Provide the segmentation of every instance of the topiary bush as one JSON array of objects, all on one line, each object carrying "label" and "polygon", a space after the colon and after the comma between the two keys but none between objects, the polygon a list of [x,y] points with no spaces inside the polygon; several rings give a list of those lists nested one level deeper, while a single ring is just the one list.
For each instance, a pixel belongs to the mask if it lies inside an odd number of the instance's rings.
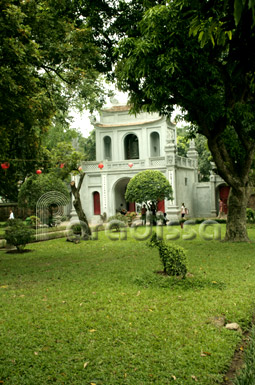
[{"label": "topiary bush", "polygon": [[40,218],[36,216],[32,216],[34,215],[31,216],[26,218],[26,220],[25,220],[27,225],[34,227],[34,228],[40,224]]},{"label": "topiary bush", "polygon": [[19,252],[23,251],[27,243],[28,243],[34,240],[34,230],[30,228],[21,221],[23,220],[17,219],[12,219],[8,221],[8,226],[5,231],[5,238],[8,244],[15,246]]},{"label": "topiary bush", "polygon": [[81,226],[80,224],[74,224],[71,228],[74,234],[77,235],[81,235],[82,231]]},{"label": "topiary bush", "polygon": [[153,233],[148,245],[150,247],[156,247],[159,249],[159,253],[164,269],[164,273],[171,276],[181,276],[185,278],[187,272],[186,261],[186,254],[185,249],[181,247],[173,244],[166,244],[163,240],[159,240],[156,234],[157,233]]}]

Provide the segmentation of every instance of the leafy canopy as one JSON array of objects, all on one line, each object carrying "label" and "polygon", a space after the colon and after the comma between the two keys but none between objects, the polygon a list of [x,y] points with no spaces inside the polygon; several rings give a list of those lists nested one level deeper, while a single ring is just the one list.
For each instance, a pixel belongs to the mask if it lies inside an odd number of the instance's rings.
[{"label": "leafy canopy", "polygon": [[[115,70],[120,89],[129,93],[134,113],[142,110],[171,115],[175,105],[181,106],[185,120],[191,123],[191,127],[196,127],[196,131],[207,138],[208,145],[219,174],[231,188],[228,203],[228,217],[225,240],[248,241],[246,225],[246,208],[250,191],[251,180],[250,176],[255,154],[255,31],[252,2],[242,1],[243,7],[239,14],[239,19],[234,17],[234,4],[232,0],[212,1],[188,0],[154,1],[140,1],[144,5],[136,15],[137,19],[132,28],[120,42],[117,50],[118,62]],[[205,34],[207,25],[213,18],[217,19],[216,32],[219,25],[223,26],[223,33],[211,44],[210,36]],[[134,1],[130,0],[130,10],[134,5]]]},{"label": "leafy canopy", "polygon": [[148,200],[149,201],[153,202],[156,207],[157,202],[162,200],[166,198],[168,200],[172,199],[172,188],[169,182],[166,178],[160,171],[154,170],[146,170],[139,173],[132,178],[128,184],[125,196],[126,201],[132,202],[143,203],[147,204]]},{"label": "leafy canopy", "polygon": [[[42,148],[42,140],[51,125],[56,113],[64,115],[67,110],[74,105],[81,109],[85,107],[91,110],[99,108],[103,104],[105,94],[100,77],[100,64],[103,59],[92,32],[92,27],[88,25],[87,18],[82,16],[78,1],[62,0],[58,3],[54,0],[2,0],[0,6],[0,43],[1,47],[0,62],[0,161],[11,163],[7,173],[0,169],[0,197],[16,200],[18,189],[18,182],[23,182],[27,176],[34,172],[37,163],[43,159]],[[84,14],[89,12],[89,5],[84,2],[83,7]]]},{"label": "leafy canopy", "polygon": [[[20,189],[18,197],[18,202],[19,206],[27,207],[35,209],[38,201],[41,196],[47,192],[56,191],[62,194],[69,200],[70,194],[66,185],[62,180],[58,178],[53,174],[44,174],[32,176],[26,180]],[[49,205],[55,203],[53,198],[53,202],[49,202]]]}]

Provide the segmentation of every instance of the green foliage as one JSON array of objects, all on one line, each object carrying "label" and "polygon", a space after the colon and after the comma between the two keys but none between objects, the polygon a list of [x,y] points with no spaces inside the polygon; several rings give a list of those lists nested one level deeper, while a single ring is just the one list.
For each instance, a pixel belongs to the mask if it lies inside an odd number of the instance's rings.
[{"label": "green foliage", "polygon": [[187,152],[189,147],[188,142],[188,137],[178,135],[177,138],[177,152],[179,156],[185,157],[187,156]]},{"label": "green foliage", "polygon": [[134,220],[136,218],[137,214],[136,212],[127,212],[125,216],[127,219],[128,217],[128,223],[131,224]]},{"label": "green foliage", "polygon": [[159,250],[159,254],[164,268],[164,272],[168,275],[173,276],[182,276],[182,278],[185,278],[187,272],[186,261],[186,254],[184,248],[174,244],[166,244],[163,240],[159,240],[156,234],[157,233],[153,233],[148,245],[151,247],[157,247]]},{"label": "green foliage", "polygon": [[26,224],[30,226],[35,227],[40,224],[40,218],[36,216],[29,216],[31,217],[27,217],[25,221],[26,221]]},{"label": "green foliage", "polygon": [[81,226],[80,224],[76,224],[72,226],[71,229],[75,235],[81,235],[82,229],[81,231]]},{"label": "green foliage", "polygon": [[[177,243],[186,248],[189,259],[189,271],[193,273],[184,280],[152,273],[160,268],[159,256],[141,242],[136,242],[130,237],[125,241],[111,242],[103,232],[99,232],[99,240],[75,245],[63,239],[29,244],[29,258],[14,257],[1,251],[0,288],[0,299],[1,313],[5,320],[1,324],[0,343],[2,347],[0,365],[0,379],[10,385],[61,383],[76,385],[95,383],[121,385],[183,384],[188,385],[204,385],[221,384],[226,370],[240,341],[240,333],[231,332],[214,326],[214,319],[225,315],[227,322],[236,321],[245,330],[251,324],[254,298],[251,294],[255,289],[254,243],[230,245],[222,242],[205,242],[197,239],[191,242],[181,240]],[[201,357],[201,352],[212,352],[211,356]],[[255,229],[250,229],[251,239],[255,239]],[[100,374],[98,367],[94,362],[100,363]],[[190,376],[197,376],[197,382]],[[88,349],[89,344],[96,348]],[[170,377],[176,375],[176,381]]]},{"label": "green foliage", "polygon": [[[210,173],[212,166],[211,167],[212,156],[208,148],[207,139],[203,136],[199,134],[196,134],[195,139],[195,146],[198,153],[198,165],[199,181],[202,182],[209,181]],[[191,135],[194,136],[191,131],[191,128],[187,126],[181,129],[178,129],[177,144],[177,149],[178,155],[186,157],[187,156],[187,152],[189,148],[189,142]],[[192,127],[193,132],[194,127]]]},{"label": "green foliage", "polygon": [[255,221],[255,214],[254,210],[253,210],[250,208],[246,208],[246,211],[247,221],[250,223]]},{"label": "green foliage", "polygon": [[[7,199],[17,200],[18,188],[18,182],[23,181],[42,161],[41,147],[44,136],[51,124],[57,112],[60,122],[67,110],[75,104],[80,109],[85,107],[92,110],[101,106],[104,99],[104,93],[101,80],[99,76],[101,57],[97,44],[93,37],[92,30],[87,24],[86,17],[82,17],[77,3],[64,0],[56,6],[55,2],[50,0],[34,0],[26,1],[2,0],[0,7],[0,41],[1,49],[0,72],[0,102],[1,106],[0,115],[0,146],[1,162],[9,161],[11,165],[6,173],[0,168],[0,195]],[[83,9],[89,12],[89,7],[84,5]],[[49,140],[52,145],[52,135]]]},{"label": "green foliage", "polygon": [[8,226],[5,231],[5,238],[8,244],[15,246],[19,250],[17,251],[22,251],[25,247],[27,243],[31,242],[34,238],[33,236],[35,231],[29,228],[19,219],[8,220]]},{"label": "green foliage", "polygon": [[126,226],[128,225],[129,220],[127,216],[119,213],[116,214],[116,215],[109,217],[107,222],[110,224],[111,229],[115,229],[116,231],[120,231],[120,230],[123,226],[123,225],[118,222],[120,222],[124,224],[124,226]]},{"label": "green foliage", "polygon": [[208,181],[209,181],[210,176],[210,172],[212,169],[211,163],[212,159],[212,156],[208,148],[207,140],[204,136],[197,134],[195,139],[195,143],[196,149],[198,153],[198,163],[199,181],[203,182]]},{"label": "green foliage", "polygon": [[[202,48],[197,40],[197,36],[189,35],[190,25],[197,11],[199,20],[212,12],[219,15],[231,25],[233,21],[233,10],[229,2],[220,2],[213,7],[207,7],[205,3],[195,1],[185,2],[180,2],[176,0],[169,3],[155,6],[148,4],[148,8],[144,7],[136,24],[136,32],[121,41],[118,48],[119,60],[116,70],[119,85],[122,90],[129,92],[133,110],[159,111],[164,114],[169,114],[173,109],[175,104],[180,106],[187,121],[191,122],[198,132],[207,137],[209,147],[220,174],[230,186],[235,184],[235,177],[239,178],[242,171],[247,179],[246,165],[250,163],[249,159],[254,150],[254,109],[251,102],[254,96],[254,78],[249,74],[254,73],[253,47],[255,42],[255,31],[245,27],[250,26],[251,22],[248,15],[244,13],[244,19],[233,32],[233,38],[224,45],[217,46],[217,50],[207,44]],[[240,60],[241,57],[251,57],[247,68],[247,60]],[[229,151],[233,146],[235,150]],[[228,4],[225,8],[223,3]]]},{"label": "green foliage", "polygon": [[[52,191],[56,191],[62,194],[68,201],[70,194],[65,183],[61,179],[57,178],[54,174],[42,174],[40,175],[36,175],[32,176],[26,180],[20,189],[18,198],[18,202],[20,206],[25,207],[35,208],[38,200],[44,194]],[[52,201],[48,201],[49,205],[56,203],[54,200],[55,198],[53,196]]]},{"label": "green foliage", "polygon": [[[238,199],[242,195],[242,203],[245,204],[245,194],[241,195],[242,186],[248,189],[250,182],[250,172],[255,150],[255,112],[254,108],[255,88],[255,59],[254,61],[255,31],[251,10],[245,1],[241,0],[244,5],[239,22],[235,24],[234,17],[233,0],[215,1],[211,7],[208,2],[174,0],[169,2],[143,2],[143,7],[136,11],[136,21],[133,21],[133,30],[128,28],[125,38],[121,39],[118,45],[118,61],[115,71],[120,89],[129,93],[129,102],[132,106],[132,112],[146,111],[151,112],[157,111],[164,115],[170,115],[175,105],[179,105],[186,121],[191,123],[191,135],[199,133],[206,137],[218,173],[232,189],[232,196]],[[245,221],[245,215],[235,216],[235,207],[230,205],[227,226],[226,240],[248,240]],[[213,44],[207,44],[215,31],[218,35]],[[133,1],[130,7],[131,13],[135,12]],[[218,32],[221,26],[223,33]]]},{"label": "green foliage", "polygon": [[160,171],[152,170],[147,170],[138,173],[129,181],[125,195],[126,201],[131,202],[143,203],[147,204],[148,200],[152,202],[156,205],[158,201],[165,199],[172,199],[172,188],[169,182],[166,178]]},{"label": "green foliage", "polygon": [[75,150],[71,144],[66,142],[60,142],[55,146],[54,151],[51,151],[48,165],[45,172],[49,172],[57,178],[63,180],[67,179],[70,180],[70,172],[75,173],[74,172],[78,173],[78,168],[80,164],[83,159],[83,154],[80,152]]},{"label": "green foliage", "polygon": [[69,126],[73,121],[73,117],[71,116],[69,111],[58,110],[52,120],[52,122],[48,130],[43,137],[43,144],[49,151],[53,150],[58,143],[63,142],[70,144],[77,139],[78,144],[83,138],[80,132],[75,128]]},{"label": "green foliage", "polygon": [[95,133],[95,129],[93,129],[89,135],[88,137],[83,139],[84,158],[84,160],[88,161],[92,161],[96,159],[96,148]]}]

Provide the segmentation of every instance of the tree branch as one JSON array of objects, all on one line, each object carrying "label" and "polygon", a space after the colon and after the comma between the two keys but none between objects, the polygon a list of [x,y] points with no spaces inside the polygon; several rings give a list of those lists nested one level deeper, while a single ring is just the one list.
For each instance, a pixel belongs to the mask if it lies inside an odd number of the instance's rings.
[{"label": "tree branch", "polygon": [[49,72],[47,70],[54,72],[61,80],[70,85],[72,84],[66,80],[56,69],[49,66],[43,65],[40,66],[47,72],[48,76],[49,74]]},{"label": "tree branch", "polygon": [[83,180],[85,176],[85,175],[84,171],[80,176],[80,177],[77,189],[79,192],[82,185],[83,181]]}]

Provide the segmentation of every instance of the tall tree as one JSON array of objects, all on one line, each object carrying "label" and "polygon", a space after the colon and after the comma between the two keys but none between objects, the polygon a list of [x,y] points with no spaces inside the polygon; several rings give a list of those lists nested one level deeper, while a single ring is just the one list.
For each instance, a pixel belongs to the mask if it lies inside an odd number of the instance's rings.
[{"label": "tall tree", "polygon": [[[72,193],[74,197],[74,199],[73,204],[81,224],[82,237],[85,241],[91,238],[91,230],[88,223],[86,215],[83,210],[81,201],[80,196],[80,190],[86,173],[82,172],[81,171],[77,187],[74,180],[70,184]],[[85,223],[85,228],[84,226]]]},{"label": "tall tree", "polygon": [[[254,85],[255,63],[255,32],[252,11],[247,5],[242,10],[238,23],[235,22],[233,0],[203,2],[196,0],[175,0],[171,1],[140,1],[141,5],[139,18],[132,28],[126,31],[128,36],[120,41],[118,52],[118,64],[116,70],[119,87],[129,93],[134,113],[141,110],[158,111],[163,114],[171,114],[175,105],[181,106],[186,120],[196,126],[198,132],[205,136],[219,174],[231,187],[228,204],[229,208],[226,235],[225,239],[233,241],[247,241],[246,218],[246,207],[250,192],[250,173],[255,151],[255,107],[254,103],[255,89]],[[225,39],[206,44],[208,39],[204,35],[204,31],[194,31],[194,19],[210,20],[212,12],[217,17],[217,21],[224,29]],[[134,5],[134,1],[130,1],[130,10]]]},{"label": "tall tree", "polygon": [[17,182],[23,182],[26,176],[34,170],[36,162],[41,156],[40,149],[43,134],[47,131],[57,110],[65,112],[74,102],[81,108],[85,106],[91,110],[102,105],[104,93],[99,78],[99,69],[102,58],[92,33],[92,29],[88,26],[86,18],[82,16],[78,7],[80,3],[76,1],[63,0],[59,3],[55,0],[2,0],[0,6],[0,43],[1,47],[0,60],[0,161],[11,163],[7,173],[0,168],[0,196],[10,199],[16,199],[18,190]]}]

